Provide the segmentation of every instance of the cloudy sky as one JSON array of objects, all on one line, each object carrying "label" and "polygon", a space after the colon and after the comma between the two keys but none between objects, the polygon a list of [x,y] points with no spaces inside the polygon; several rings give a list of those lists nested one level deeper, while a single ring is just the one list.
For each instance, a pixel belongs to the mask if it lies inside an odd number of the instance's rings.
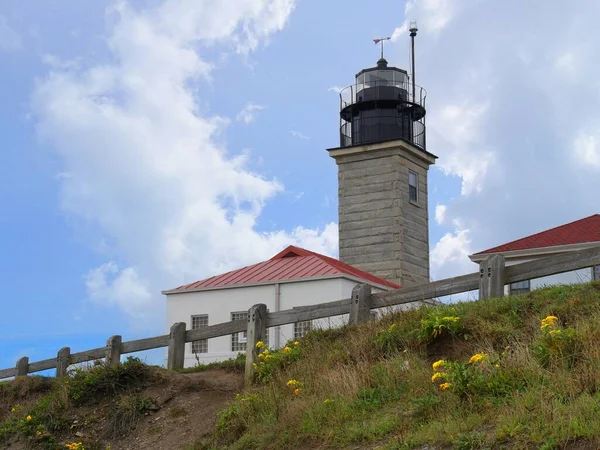
[{"label": "cloudy sky", "polygon": [[350,85],[356,72],[375,63],[380,52],[371,39],[392,35],[385,57],[395,66],[408,67],[407,20],[418,20],[417,82],[428,90],[428,150],[440,157],[429,175],[432,278],[439,279],[476,270],[467,254],[598,212],[597,192],[600,187],[600,71],[597,20],[600,4],[595,0],[573,2],[505,0],[381,0],[375,3],[337,0],[150,0],[146,1],[50,0],[42,2],[0,0],[0,229],[2,304],[0,320],[0,367],[11,366],[20,355],[41,359],[53,356],[58,348],[69,344],[73,352],[103,345],[109,334],[122,334],[126,340],[165,332],[164,299],[160,291],[270,257],[290,243],[335,256],[337,252],[337,168],[324,149],[339,145],[337,87]]}]

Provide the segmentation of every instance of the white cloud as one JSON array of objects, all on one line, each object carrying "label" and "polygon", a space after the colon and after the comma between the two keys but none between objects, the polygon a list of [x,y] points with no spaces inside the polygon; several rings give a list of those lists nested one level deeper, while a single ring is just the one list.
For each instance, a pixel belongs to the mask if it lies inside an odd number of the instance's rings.
[{"label": "white cloud", "polygon": [[138,319],[152,314],[152,295],[150,291],[148,283],[141,280],[136,268],[130,267],[120,270],[114,262],[109,262],[89,271],[85,278],[86,288],[90,299],[101,304],[106,304],[118,306],[130,315]]},{"label": "white cloud", "polygon": [[391,37],[391,41],[396,41],[400,38],[408,35],[409,26],[410,20],[416,20],[420,32],[432,34],[437,34],[442,31],[455,16],[458,12],[460,5],[459,0],[408,0],[405,5],[404,14],[406,19],[401,26],[396,28]]},{"label": "white cloud", "polygon": [[80,62],[80,59],[72,60],[64,60],[54,55],[50,54],[46,54],[42,56],[42,61],[49,66],[54,69],[67,69],[76,68]]},{"label": "white cloud", "polygon": [[434,110],[428,123],[431,136],[430,142],[444,149],[443,157],[438,162],[438,166],[447,174],[459,176],[462,180],[462,187],[461,191],[463,195],[481,191],[483,182],[488,170],[495,160],[495,152],[484,145],[481,140],[481,125],[485,117],[488,108],[488,104],[473,104],[464,101],[463,104],[449,104]]},{"label": "white cloud", "polygon": [[62,179],[62,204],[67,213],[97,226],[102,232],[98,240],[110,258],[128,262],[123,270],[111,261],[90,271],[85,279],[91,299],[121,308],[133,317],[143,314],[150,316],[149,323],[163,327],[161,290],[268,258],[287,245],[294,244],[333,255],[337,254],[337,226],[331,223],[320,229],[296,228],[290,231],[259,232],[256,223],[266,202],[284,189],[278,179],[268,179],[248,169],[249,153],[231,157],[214,140],[228,122],[219,116],[201,116],[198,112],[195,86],[210,78],[216,66],[197,50],[217,44],[232,45],[239,53],[251,52],[284,26],[294,5],[288,0],[243,0],[211,3],[188,0],[173,0],[142,10],[136,10],[124,3],[115,4],[107,42],[115,63],[93,65],[85,69],[76,67],[54,68],[37,84],[32,100],[39,135],[49,142],[61,158],[63,171],[70,177]]},{"label": "white cloud", "polygon": [[594,135],[590,135],[582,133],[573,141],[573,147],[575,156],[580,166],[591,168],[600,168],[600,146],[597,137]]},{"label": "white cloud", "polygon": [[308,140],[311,138],[297,131],[291,130],[290,133],[293,137],[304,140]]},{"label": "white cloud", "polygon": [[19,49],[22,47],[22,43],[21,38],[17,32],[12,29],[9,25],[7,20],[5,16],[0,15],[0,50],[5,51],[14,51]]},{"label": "white cloud", "polygon": [[338,93],[338,94],[345,88],[337,86],[332,86],[327,89],[328,91]]},{"label": "white cloud", "polygon": [[473,272],[476,271],[476,267],[467,256],[472,253],[470,245],[469,230],[458,230],[452,233],[447,233],[436,243],[431,252],[430,257],[432,275],[433,279],[441,279]]},{"label": "white cloud", "polygon": [[256,118],[258,111],[264,110],[267,107],[251,103],[247,103],[244,107],[236,116],[236,120],[244,122],[246,124],[253,122]]},{"label": "white cloud", "polygon": [[443,224],[446,210],[448,208],[444,205],[442,204],[438,204],[436,205],[435,214],[435,220],[439,225]]}]

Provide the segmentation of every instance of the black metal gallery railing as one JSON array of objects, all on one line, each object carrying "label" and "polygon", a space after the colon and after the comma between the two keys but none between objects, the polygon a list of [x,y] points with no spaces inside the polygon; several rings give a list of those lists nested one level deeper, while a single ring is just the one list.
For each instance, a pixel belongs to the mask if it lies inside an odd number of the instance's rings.
[{"label": "black metal gallery railing", "polygon": [[395,100],[420,106],[424,109],[427,94],[425,89],[420,86],[415,85],[414,96],[413,93],[413,87],[411,83],[407,81],[394,81],[380,80],[378,81],[372,81],[350,85],[340,91],[340,112],[349,106],[360,102],[374,100]]},{"label": "black metal gallery railing", "polygon": [[364,144],[396,139],[403,139],[424,150],[426,149],[426,131],[425,123],[420,121],[414,122],[409,119],[397,116],[381,116],[362,118],[356,118],[349,122],[343,122],[340,128],[340,147],[350,146],[359,143]]}]

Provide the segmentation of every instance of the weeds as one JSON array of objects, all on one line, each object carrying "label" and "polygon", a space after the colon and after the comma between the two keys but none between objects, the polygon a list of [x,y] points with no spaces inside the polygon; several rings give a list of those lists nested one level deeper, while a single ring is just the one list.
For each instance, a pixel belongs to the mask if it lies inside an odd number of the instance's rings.
[{"label": "weeds", "polygon": [[126,394],[120,396],[112,408],[108,416],[108,437],[117,437],[125,434],[135,428],[138,422],[150,409],[153,405],[151,400],[138,394]]},{"label": "weeds", "polygon": [[[370,322],[360,326],[314,332],[305,337],[295,358],[283,364],[279,353],[269,350],[260,360],[274,364],[259,377],[261,383],[242,394],[221,414],[211,448],[288,448],[300,443],[314,442],[316,447],[343,448],[378,442],[388,442],[388,448],[416,448],[425,446],[460,449],[515,448],[552,448],[583,439],[593,443],[600,435],[600,361],[600,283],[585,285],[556,287],[520,296],[446,306],[426,307],[389,315],[378,322]],[[546,321],[549,325],[540,329],[540,319],[557,316]],[[432,345],[437,359],[427,359]],[[300,395],[292,395],[290,390],[300,387]],[[258,364],[257,371],[270,366]],[[285,385],[294,379],[299,385]]]},{"label": "weeds", "polygon": [[100,365],[87,369],[76,368],[71,371],[69,379],[65,382],[70,385],[68,390],[70,398],[76,406],[92,402],[103,396],[115,396],[122,392],[130,389],[139,386],[150,379],[150,369],[138,358],[128,357],[124,363],[112,366],[108,366]]}]

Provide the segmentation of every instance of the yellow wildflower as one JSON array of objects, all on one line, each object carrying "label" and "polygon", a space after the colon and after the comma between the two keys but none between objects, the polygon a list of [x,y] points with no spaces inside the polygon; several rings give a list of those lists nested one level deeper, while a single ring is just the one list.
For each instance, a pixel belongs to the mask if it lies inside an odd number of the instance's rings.
[{"label": "yellow wildflower", "polygon": [[283,353],[288,353],[292,350],[291,349],[289,346],[285,346],[287,347],[284,347],[283,351],[285,352]]},{"label": "yellow wildflower", "polygon": [[263,358],[266,356],[262,353],[261,352],[258,356],[258,358]]},{"label": "yellow wildflower", "polygon": [[477,363],[481,361],[484,361],[487,356],[485,353],[477,353],[471,357],[468,363],[470,364],[475,363]]},{"label": "yellow wildflower", "polygon": [[548,333],[552,336],[558,335],[561,334],[561,330],[559,329],[555,330],[552,330]]},{"label": "yellow wildflower", "polygon": [[432,382],[436,382],[437,380],[445,378],[447,375],[447,373],[439,372],[435,372],[437,373],[434,373],[431,379]]},{"label": "yellow wildflower", "polygon": [[37,436],[39,436],[43,433],[42,432],[38,430],[36,433]]},{"label": "yellow wildflower", "polygon": [[260,349],[265,347],[265,345],[262,341],[258,341],[256,344],[256,348]]},{"label": "yellow wildflower", "polygon": [[298,382],[298,381],[294,379],[290,379],[286,384],[288,387],[292,387],[297,386]]},{"label": "yellow wildflower", "polygon": [[495,368],[499,369],[500,367],[500,365],[499,364],[495,364]]},{"label": "yellow wildflower", "polygon": [[272,359],[272,355],[268,354],[265,356],[265,360],[267,360]]},{"label": "yellow wildflower", "polygon": [[460,317],[452,316],[445,316],[447,317],[442,317],[442,321],[451,322],[455,323],[459,321],[460,319]]},{"label": "yellow wildflower", "polygon": [[301,390],[300,388],[296,388],[293,392],[294,395],[297,396],[300,394]]},{"label": "yellow wildflower", "polygon": [[541,329],[544,330],[548,328],[552,328],[556,326],[558,322],[558,318],[555,316],[550,315],[541,321]]},{"label": "yellow wildflower", "polygon": [[27,422],[28,421],[32,420],[32,418],[29,414],[26,418]]},{"label": "yellow wildflower", "polygon": [[12,409],[11,407],[11,412],[13,412],[13,414],[16,410],[16,409],[14,406]]},{"label": "yellow wildflower", "polygon": [[451,387],[451,383],[447,382],[439,385],[440,388],[443,392]]},{"label": "yellow wildflower", "polygon": [[301,344],[297,341],[296,340],[293,344],[295,345],[293,346],[298,346]]},{"label": "yellow wildflower", "polygon": [[438,371],[440,368],[445,366],[446,362],[447,361],[441,360],[437,360],[439,361],[434,362],[432,366],[433,368],[433,370]]}]

